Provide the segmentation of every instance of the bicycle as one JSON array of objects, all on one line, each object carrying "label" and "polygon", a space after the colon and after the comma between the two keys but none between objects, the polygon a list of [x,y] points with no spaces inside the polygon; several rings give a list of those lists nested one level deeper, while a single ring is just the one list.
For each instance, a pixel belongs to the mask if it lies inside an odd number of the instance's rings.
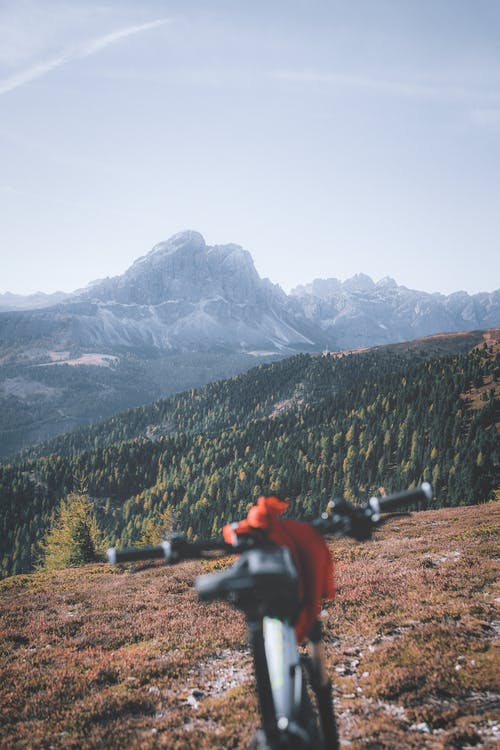
[{"label": "bicycle", "polygon": [[[255,750],[339,750],[339,741],[332,705],[328,711],[319,698],[320,674],[324,667],[320,650],[313,651],[313,657],[299,653],[294,626],[300,607],[298,574],[289,548],[271,543],[262,534],[240,538],[236,546],[217,542],[189,542],[181,535],[175,534],[159,545],[118,550],[114,548],[108,549],[108,560],[112,563],[157,559],[163,559],[168,563],[211,556],[215,553],[239,554],[239,559],[225,571],[197,576],[194,586],[201,601],[224,600],[242,611],[246,617],[248,641],[253,658],[255,681],[262,726],[257,730],[249,747]],[[342,499],[330,501],[327,511],[310,524],[323,535],[348,536],[359,541],[370,540],[374,528],[383,522],[382,514],[400,509],[418,502],[432,499],[432,488],[427,482],[419,487],[383,497],[372,497],[365,505],[356,506]]]}]

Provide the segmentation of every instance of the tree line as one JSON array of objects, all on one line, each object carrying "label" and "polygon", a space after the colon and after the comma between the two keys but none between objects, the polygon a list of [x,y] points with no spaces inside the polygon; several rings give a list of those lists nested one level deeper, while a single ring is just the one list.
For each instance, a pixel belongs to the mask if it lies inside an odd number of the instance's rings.
[{"label": "tree line", "polygon": [[254,499],[263,491],[284,492],[294,498],[291,513],[298,518],[311,518],[321,512],[331,495],[362,500],[382,487],[388,492],[430,480],[436,493],[433,507],[486,502],[498,487],[499,448],[496,425],[500,420],[494,389],[499,377],[499,359],[493,347],[484,346],[465,355],[438,357],[397,354],[382,350],[336,358],[300,355],[127,412],[95,426],[56,439],[0,467],[0,509],[1,575],[30,571],[40,557],[42,540],[57,521],[59,502],[85,484],[104,544],[128,545],[155,538],[175,524],[191,538],[217,536],[223,523],[243,516]]}]

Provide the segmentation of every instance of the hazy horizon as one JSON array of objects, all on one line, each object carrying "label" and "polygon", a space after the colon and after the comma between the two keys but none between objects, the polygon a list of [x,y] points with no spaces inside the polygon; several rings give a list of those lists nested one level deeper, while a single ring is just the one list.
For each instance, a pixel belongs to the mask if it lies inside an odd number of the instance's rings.
[{"label": "hazy horizon", "polygon": [[363,272],[376,280],[390,275],[398,284],[427,292],[492,291],[500,286],[500,7],[495,0],[400,1],[278,0],[248,4],[225,0],[159,0],[70,3],[66,0],[4,0],[0,9],[0,184],[2,268],[0,290],[20,294],[76,290],[99,278],[118,275],[158,243],[189,227],[201,232],[208,244],[238,243],[252,254],[258,273],[287,290],[318,278],[346,279]]},{"label": "hazy horizon", "polygon": [[[101,277],[90,279],[73,289],[55,289],[48,291],[41,289],[37,289],[31,292],[12,292],[12,290],[0,288],[0,296],[9,293],[20,296],[29,296],[39,294],[52,294],[63,293],[70,294],[84,289],[89,286],[106,278],[122,275],[130,266],[118,273],[113,274],[109,277]],[[307,278],[291,287],[286,288],[278,279],[270,279],[271,283],[278,284],[288,295],[296,286],[307,286],[317,280],[321,280],[336,279],[342,283],[351,279],[358,274],[364,274],[368,276],[376,283],[382,280],[388,276],[375,277],[360,270],[347,277],[343,278],[331,276],[324,276],[311,278]],[[433,290],[425,289],[420,289],[414,286],[409,286],[400,282],[397,278],[391,277],[399,286],[403,286],[418,291],[430,293],[438,293],[447,294],[455,292],[468,291],[464,289],[455,289],[450,292],[443,292],[438,289]],[[468,292],[469,294],[482,293],[490,293],[498,290],[498,285],[488,289],[481,289],[476,292]],[[204,238],[208,246],[212,245],[205,236]],[[262,278],[267,278],[256,268]],[[239,244],[227,242],[223,244]],[[141,257],[139,254],[135,260]]]}]

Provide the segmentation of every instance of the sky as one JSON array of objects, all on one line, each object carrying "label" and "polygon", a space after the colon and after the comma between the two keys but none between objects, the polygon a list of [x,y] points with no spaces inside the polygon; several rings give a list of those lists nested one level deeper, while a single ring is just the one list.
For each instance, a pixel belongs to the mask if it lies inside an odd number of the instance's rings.
[{"label": "sky", "polygon": [[500,287],[500,1],[492,0],[175,0],[0,0],[0,292],[73,291],[96,279],[123,273],[135,259],[180,230],[199,230],[208,244],[237,243],[251,253],[258,271],[287,290],[316,278],[347,278],[362,271],[376,280],[389,275],[405,286],[430,292],[489,291]]}]

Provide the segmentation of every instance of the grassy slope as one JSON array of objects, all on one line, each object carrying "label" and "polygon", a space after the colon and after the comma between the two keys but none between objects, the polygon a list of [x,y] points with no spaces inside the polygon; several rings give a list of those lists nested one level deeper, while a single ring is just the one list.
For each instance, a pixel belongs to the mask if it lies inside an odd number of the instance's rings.
[{"label": "grassy slope", "polygon": [[[257,717],[242,618],[224,605],[199,605],[190,584],[197,573],[216,564],[192,562],[169,568],[151,565],[132,571],[99,565],[57,573],[13,577],[0,584],[1,615],[0,748],[89,748],[106,747],[190,749],[244,748]],[[341,735],[354,748],[430,748],[499,747],[499,700],[495,692],[495,650],[495,602],[499,598],[496,558],[500,525],[500,502],[481,506],[440,510],[393,518],[369,544],[336,542],[338,597],[326,609],[325,626],[329,666],[335,682]]]}]

